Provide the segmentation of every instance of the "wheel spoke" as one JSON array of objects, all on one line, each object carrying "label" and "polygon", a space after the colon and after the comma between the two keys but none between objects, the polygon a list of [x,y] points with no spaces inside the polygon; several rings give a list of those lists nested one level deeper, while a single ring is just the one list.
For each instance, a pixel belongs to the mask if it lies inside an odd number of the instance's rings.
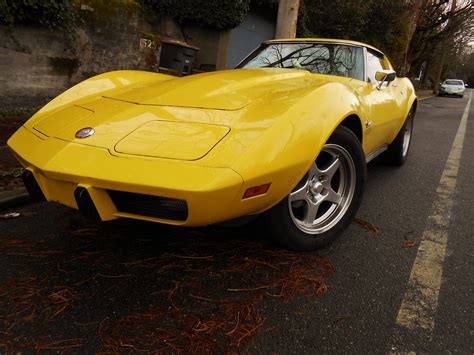
[{"label": "wheel spoke", "polygon": [[322,171],[321,172],[326,175],[327,175],[329,181],[330,181],[340,166],[340,161],[339,157],[336,156],[334,160],[330,165],[330,166]]},{"label": "wheel spoke", "polygon": [[340,203],[342,199],[342,196],[334,191],[332,188],[329,188],[328,190],[328,194],[326,195],[324,200],[330,202],[337,204],[341,204]]},{"label": "wheel spoke", "polygon": [[317,213],[319,208],[319,203],[315,203],[310,201],[308,201],[307,206],[306,213],[304,217],[304,223],[307,225],[312,225],[316,218]]},{"label": "wheel spoke", "polygon": [[355,191],[357,172],[352,156],[343,146],[333,143],[329,143],[324,146],[318,159],[318,164],[315,160],[309,168],[307,173],[296,189],[288,195],[288,207],[290,210],[290,215],[296,227],[305,233],[313,235],[321,234],[331,229],[343,218],[350,206]]},{"label": "wheel spoke", "polygon": [[308,172],[308,180],[310,180],[313,176],[318,174],[320,173],[320,169],[317,166],[316,162],[313,162],[313,163],[310,168]]},{"label": "wheel spoke", "polygon": [[291,192],[289,196],[290,202],[300,201],[302,200],[306,200],[307,196],[307,194],[306,190],[307,184],[304,185],[304,186],[297,190],[293,192]]}]

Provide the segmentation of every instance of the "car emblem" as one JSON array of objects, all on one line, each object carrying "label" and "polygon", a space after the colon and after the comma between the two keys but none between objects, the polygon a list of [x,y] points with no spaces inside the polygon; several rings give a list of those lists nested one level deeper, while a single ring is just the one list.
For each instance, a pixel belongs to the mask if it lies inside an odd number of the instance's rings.
[{"label": "car emblem", "polygon": [[76,138],[80,138],[81,139],[89,137],[95,133],[95,131],[94,129],[90,127],[85,127],[87,128],[83,128],[77,131],[75,135]]}]

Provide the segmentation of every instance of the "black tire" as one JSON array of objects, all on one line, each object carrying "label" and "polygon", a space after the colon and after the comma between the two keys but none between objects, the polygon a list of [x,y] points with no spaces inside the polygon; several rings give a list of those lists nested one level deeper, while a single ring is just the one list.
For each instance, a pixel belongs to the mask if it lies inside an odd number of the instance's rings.
[{"label": "black tire", "polygon": [[[313,250],[327,245],[337,238],[352,221],[361,203],[366,177],[366,166],[365,157],[360,142],[353,132],[342,126],[337,128],[322,150],[306,175],[290,194],[278,204],[265,213],[264,217],[271,233],[272,240],[277,244],[286,248],[301,251]],[[306,215],[311,223],[307,224],[297,216],[299,209]],[[314,219],[310,218],[311,200],[317,212],[314,212]],[[301,196],[299,200],[291,202],[295,195]],[[333,202],[328,200],[341,198],[340,202]],[[326,186],[319,190],[317,189],[322,185]],[[323,230],[324,225],[325,222],[327,229]],[[320,201],[317,196],[321,196]]]},{"label": "black tire", "polygon": [[[414,114],[414,108],[412,108],[409,113],[402,127],[397,135],[395,139],[389,146],[387,150],[384,154],[384,158],[386,162],[392,165],[398,166],[402,166],[405,162],[407,158],[410,148],[413,128]],[[406,139],[409,139],[407,148],[404,144]],[[409,136],[406,135],[406,132],[409,132]]]}]

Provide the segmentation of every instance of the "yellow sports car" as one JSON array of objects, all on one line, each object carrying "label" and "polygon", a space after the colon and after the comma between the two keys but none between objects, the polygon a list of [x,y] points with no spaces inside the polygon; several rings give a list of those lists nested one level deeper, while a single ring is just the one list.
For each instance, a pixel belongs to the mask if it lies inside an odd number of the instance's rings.
[{"label": "yellow sports car", "polygon": [[298,250],[310,250],[331,242],[351,221],[361,202],[366,174],[366,163],[381,153],[394,164],[402,165],[409,151],[414,115],[417,103],[413,87],[408,79],[397,77],[387,57],[378,50],[366,44],[343,40],[321,39],[290,39],[265,42],[234,69],[178,78],[166,75],[139,71],[118,71],[101,74],[72,87],[42,108],[11,137],[8,144],[26,170],[23,177],[30,195],[79,209],[87,216],[103,220],[125,217],[183,226],[200,226],[261,214],[274,240],[281,245]]}]

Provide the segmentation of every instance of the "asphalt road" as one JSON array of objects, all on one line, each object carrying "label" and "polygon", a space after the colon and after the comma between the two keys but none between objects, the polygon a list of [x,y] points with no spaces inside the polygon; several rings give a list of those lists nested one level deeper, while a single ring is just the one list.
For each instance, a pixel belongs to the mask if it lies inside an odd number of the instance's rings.
[{"label": "asphalt road", "polygon": [[316,253],[296,253],[279,250],[266,241],[261,231],[248,228],[226,229],[216,227],[188,230],[164,227],[155,224],[124,221],[100,224],[86,221],[76,211],[50,204],[31,204],[17,210],[23,214],[18,218],[0,221],[0,352],[37,350],[64,351],[75,353],[105,351],[135,352],[145,350],[188,353],[237,351],[244,353],[387,353],[391,352],[474,353],[473,255],[474,205],[474,101],[471,107],[450,211],[445,211],[450,220],[445,229],[448,244],[441,257],[435,260],[433,267],[442,270],[440,289],[428,279],[429,293],[437,295],[432,313],[433,327],[406,327],[396,319],[409,287],[409,280],[419,246],[428,227],[433,204],[439,196],[438,186],[469,98],[468,91],[464,98],[432,98],[419,103],[409,160],[402,168],[393,168],[378,160],[369,164],[366,193],[358,217],[365,226],[355,223],[331,246]]}]

